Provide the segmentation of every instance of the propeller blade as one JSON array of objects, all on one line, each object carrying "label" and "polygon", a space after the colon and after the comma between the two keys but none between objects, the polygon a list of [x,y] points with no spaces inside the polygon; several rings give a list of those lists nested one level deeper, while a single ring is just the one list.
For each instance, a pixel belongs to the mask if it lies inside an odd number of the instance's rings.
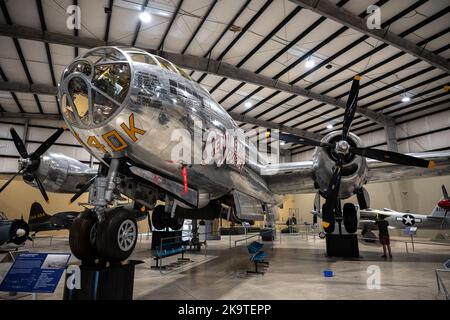
[{"label": "propeller blade", "polygon": [[3,185],[0,189],[0,193],[13,181],[15,177],[22,173],[22,171],[25,169],[22,169],[20,170],[15,174],[4,184]]},{"label": "propeller blade", "polygon": [[84,193],[86,192],[95,180],[97,177],[97,175],[95,176],[85,184],[81,187],[79,191],[73,195],[69,201],[69,204],[71,204],[76,200]]},{"label": "propeller blade", "polygon": [[348,99],[344,116],[342,136],[342,140],[346,141],[352,124],[357,106],[357,103],[359,92],[360,76],[358,75],[354,77]]},{"label": "propeller blade", "polygon": [[370,158],[384,162],[392,163],[394,164],[411,166],[427,168],[433,169],[435,165],[434,161],[425,160],[423,159],[395,152],[376,149],[368,148],[357,148],[351,147],[349,151],[358,155]]},{"label": "propeller blade", "polygon": [[279,133],[279,139],[284,141],[288,143],[300,144],[303,145],[319,147],[334,147],[332,144],[323,142],[309,138],[302,137],[296,136],[291,134]]},{"label": "propeller blade", "polygon": [[38,147],[30,156],[31,160],[36,160],[50,148],[56,141],[61,135],[64,131],[64,128],[58,128],[56,132],[52,134],[49,138]]},{"label": "propeller blade", "polygon": [[445,200],[450,200],[448,193],[446,189],[445,185],[442,185],[442,189],[443,195]]},{"label": "propeller blade", "polygon": [[36,174],[33,174],[34,179],[44,199],[48,204],[49,200],[49,199],[47,194],[42,184],[42,183]]},{"label": "propeller blade", "polygon": [[17,150],[22,158],[28,158],[28,153],[24,144],[22,140],[13,127],[10,130],[12,138]]},{"label": "propeller blade", "polygon": [[444,225],[446,225],[446,221],[447,215],[449,211],[447,209],[443,217],[441,225],[441,229],[444,229]]}]

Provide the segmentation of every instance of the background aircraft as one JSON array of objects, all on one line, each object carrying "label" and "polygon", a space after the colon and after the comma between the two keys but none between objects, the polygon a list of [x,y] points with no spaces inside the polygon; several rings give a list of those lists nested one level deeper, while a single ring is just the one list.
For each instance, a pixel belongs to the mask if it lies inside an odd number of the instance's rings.
[{"label": "background aircraft", "polygon": [[[429,230],[446,230],[450,229],[450,217],[447,215],[450,210],[450,199],[444,184],[442,187],[443,197],[429,215],[419,214],[407,212],[399,212],[391,209],[385,208],[383,210],[367,208],[369,209],[359,209],[358,212],[359,229],[363,229],[361,233],[364,238],[376,239],[376,237],[371,230],[377,230],[376,222],[381,216],[389,223],[389,227],[393,229],[402,229],[408,227],[417,227],[418,229]],[[321,212],[313,209],[312,214],[320,218],[322,217]]]},{"label": "background aircraft", "polygon": [[0,246],[10,243],[17,245],[22,245],[29,237],[29,227],[27,223],[22,219],[9,219],[0,211]]},{"label": "background aircraft", "polygon": [[29,222],[30,231],[36,233],[44,231],[48,231],[65,229],[69,229],[72,224],[74,220],[79,214],[79,212],[72,211],[66,212],[62,212],[56,213],[52,215],[48,215],[44,210],[41,204],[35,201],[31,206],[30,210],[29,219],[28,224]]},{"label": "background aircraft", "polygon": [[[75,218],[79,216],[80,212],[73,211],[61,212],[50,215],[45,212],[41,204],[35,201],[31,206],[28,224],[29,226],[29,231],[35,234],[39,232],[46,231],[62,230],[65,229],[69,230]],[[136,221],[140,221],[147,218],[148,212],[147,210],[133,210],[135,217]]]},{"label": "background aircraft", "polygon": [[[39,189],[44,199],[48,200],[47,191],[76,194],[70,200],[75,201],[83,192],[90,191],[89,203],[93,208],[73,221],[70,230],[70,245],[73,255],[86,262],[100,259],[106,261],[120,261],[129,257],[137,241],[137,224],[132,210],[122,207],[113,208],[109,207],[121,193],[152,210],[152,220],[161,222],[160,227],[178,224],[185,218],[198,217],[211,220],[222,214],[223,208],[229,208],[238,219],[260,221],[266,216],[269,227],[274,224],[274,208],[281,203],[283,194],[319,191],[326,199],[323,209],[324,227],[327,232],[333,232],[336,222],[338,226],[356,224],[356,211],[341,212],[340,200],[355,194],[363,194],[363,185],[368,182],[404,177],[406,171],[410,177],[432,175],[431,167],[436,167],[436,173],[448,172],[450,153],[438,152],[409,155],[363,147],[361,139],[350,132],[357,104],[360,77],[355,77],[350,90],[342,131],[329,133],[320,141],[280,133],[279,138],[285,141],[317,147],[312,161],[277,164],[269,164],[266,157],[256,151],[256,147],[227,113],[200,84],[194,81],[181,69],[166,59],[135,48],[103,47],[90,50],[75,59],[64,71],[59,86],[61,112],[69,129],[83,147],[101,163],[98,172],[70,157],[47,151],[65,129],[59,129],[30,155],[19,135],[12,128],[11,135],[20,156],[18,173],[26,182]],[[173,161],[173,151],[180,149],[180,144],[193,155],[202,155],[209,149],[212,161],[191,162],[192,158]],[[192,143],[199,125],[200,139],[204,131],[216,133],[214,139]],[[245,161],[255,151],[257,155],[256,161]],[[271,145],[279,141],[268,135]],[[0,188],[0,192],[12,181],[13,177]],[[162,200],[166,204],[156,206],[157,200]],[[365,157],[377,160],[370,163]],[[225,141],[232,140],[228,148]],[[171,136],[178,133],[177,140]]]}]

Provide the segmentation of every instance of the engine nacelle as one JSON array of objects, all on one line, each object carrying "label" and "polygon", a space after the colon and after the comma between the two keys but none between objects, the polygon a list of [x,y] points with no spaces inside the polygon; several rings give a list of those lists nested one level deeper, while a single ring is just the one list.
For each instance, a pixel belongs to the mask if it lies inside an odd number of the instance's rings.
[{"label": "engine nacelle", "polygon": [[[350,153],[350,154],[344,156],[344,160],[340,190],[340,198],[345,199],[351,196],[365,184],[368,170],[366,159],[363,157],[355,155]],[[324,196],[329,185],[337,159],[337,155],[335,151],[324,148],[316,148],[313,157],[314,181],[321,194]],[[335,143],[341,139],[341,132],[331,132],[322,139],[322,142]],[[361,147],[362,143],[361,139],[352,133],[349,133],[348,140],[349,145],[353,147]]]},{"label": "engine nacelle", "polygon": [[[35,172],[38,176],[47,191],[51,192],[70,193],[75,193],[82,186],[90,180],[97,173],[96,169],[91,168],[87,165],[77,160],[58,153],[46,153],[40,158],[38,167]],[[23,176],[23,180],[34,187],[36,186],[32,178],[25,174]]]}]

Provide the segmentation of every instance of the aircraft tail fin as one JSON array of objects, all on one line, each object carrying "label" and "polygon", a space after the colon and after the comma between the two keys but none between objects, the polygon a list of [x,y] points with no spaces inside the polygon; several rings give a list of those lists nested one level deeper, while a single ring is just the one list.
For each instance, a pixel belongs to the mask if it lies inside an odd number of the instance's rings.
[{"label": "aircraft tail fin", "polygon": [[431,213],[431,217],[438,218],[444,218],[445,214],[445,209],[442,208],[436,205],[432,211]]},{"label": "aircraft tail fin", "polygon": [[29,223],[30,225],[44,222],[50,219],[50,217],[44,210],[42,206],[39,202],[34,202],[31,206],[30,210],[29,219]]}]

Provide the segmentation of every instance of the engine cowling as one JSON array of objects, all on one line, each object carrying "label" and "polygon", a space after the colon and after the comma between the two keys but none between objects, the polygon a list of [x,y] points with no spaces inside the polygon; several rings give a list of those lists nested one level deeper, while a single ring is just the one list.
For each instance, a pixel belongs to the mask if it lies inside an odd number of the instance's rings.
[{"label": "engine cowling", "polygon": [[[340,189],[340,198],[345,199],[351,196],[365,184],[368,170],[366,159],[350,153],[344,156],[343,171]],[[314,171],[313,176],[316,188],[318,188],[320,193],[324,196],[329,185],[337,159],[337,155],[335,150],[331,150],[324,148],[316,148],[313,157],[313,167]],[[341,139],[341,132],[331,132],[322,139],[322,142],[331,143],[338,143]],[[349,132],[348,142],[351,147],[363,147],[362,142],[360,138]]]},{"label": "engine cowling", "polygon": [[[40,159],[37,167],[34,172],[38,175],[43,184],[45,189],[50,192],[73,193],[77,191],[79,187],[86,183],[97,173],[96,169],[91,168],[87,165],[77,160],[58,153],[45,153]],[[23,180],[34,187],[36,186],[31,175],[27,174],[23,174]]]}]

